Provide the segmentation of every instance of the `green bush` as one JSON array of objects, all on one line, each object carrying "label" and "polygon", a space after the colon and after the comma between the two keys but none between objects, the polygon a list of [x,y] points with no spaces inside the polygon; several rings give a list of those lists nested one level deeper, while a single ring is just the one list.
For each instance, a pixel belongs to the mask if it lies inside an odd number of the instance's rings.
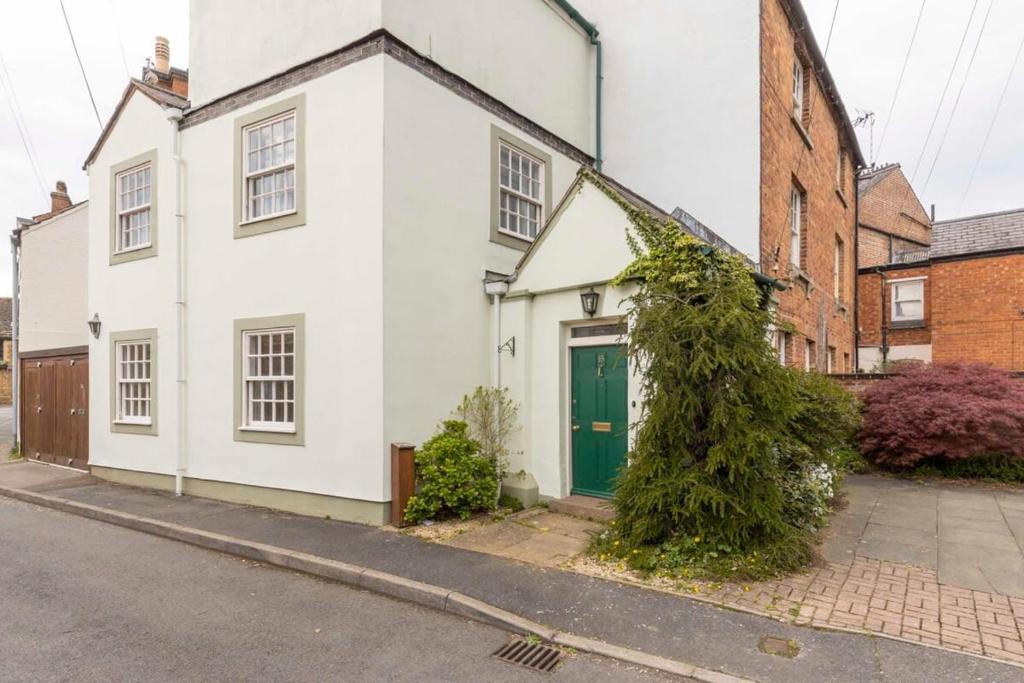
[{"label": "green bush", "polygon": [[508,494],[501,494],[498,501],[498,507],[507,510],[514,512],[518,512],[524,509],[523,503],[517,498]]},{"label": "green bush", "polygon": [[912,473],[917,476],[973,479],[1004,483],[1024,483],[1024,459],[1003,455],[995,454],[991,455],[977,456],[964,460],[952,460],[942,459],[936,460],[929,464],[920,466]]},{"label": "green bush", "polygon": [[493,462],[480,454],[480,445],[468,436],[466,422],[449,420],[443,423],[441,431],[425,442],[415,456],[417,484],[417,493],[409,499],[405,514],[407,520],[416,523],[426,520],[456,515],[465,520],[474,512],[494,509],[497,498],[498,479]]}]

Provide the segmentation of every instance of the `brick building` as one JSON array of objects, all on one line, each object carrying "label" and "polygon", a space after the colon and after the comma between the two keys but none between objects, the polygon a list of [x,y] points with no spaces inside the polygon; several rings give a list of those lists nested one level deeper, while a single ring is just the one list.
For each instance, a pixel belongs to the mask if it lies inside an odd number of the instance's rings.
[{"label": "brick building", "polygon": [[898,164],[889,164],[865,170],[858,177],[858,268],[862,268],[888,264],[898,260],[905,254],[926,250],[931,243],[931,220]]},{"label": "brick building", "polygon": [[858,278],[859,368],[870,372],[886,361],[913,360],[940,362],[963,361],[983,362],[1007,370],[1024,371],[1024,209],[1019,209],[933,223],[931,248],[895,255],[896,262],[860,268]]},{"label": "brick building", "polygon": [[856,222],[856,172],[864,163],[852,128],[834,82],[799,3],[788,0],[764,0],[760,12],[761,59],[760,248],[761,267],[765,274],[789,282],[789,288],[778,295],[778,312],[782,326],[775,336],[780,357],[789,365],[832,372],[851,372],[855,350],[854,309]]}]

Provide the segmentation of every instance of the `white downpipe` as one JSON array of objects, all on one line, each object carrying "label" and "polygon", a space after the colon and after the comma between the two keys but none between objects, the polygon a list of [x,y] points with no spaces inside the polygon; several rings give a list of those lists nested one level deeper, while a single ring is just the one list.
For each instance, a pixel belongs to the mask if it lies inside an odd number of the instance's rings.
[{"label": "white downpipe", "polygon": [[492,380],[494,388],[501,388],[501,354],[500,350],[501,340],[501,295],[496,293],[492,294],[494,339],[492,343],[493,363]]},{"label": "white downpipe", "polygon": [[176,270],[176,341],[177,349],[176,382],[178,409],[177,460],[175,475],[175,495],[180,496],[183,492],[183,482],[187,469],[187,419],[188,399],[187,392],[186,277],[187,237],[185,215],[184,161],[182,157],[182,132],[179,126],[182,115],[181,109],[170,109],[167,116],[173,125],[173,142],[175,170]]}]

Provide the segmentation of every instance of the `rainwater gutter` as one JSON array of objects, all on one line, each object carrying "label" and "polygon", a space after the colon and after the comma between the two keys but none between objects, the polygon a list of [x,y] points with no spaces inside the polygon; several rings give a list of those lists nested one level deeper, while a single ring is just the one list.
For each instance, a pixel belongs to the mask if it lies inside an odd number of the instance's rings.
[{"label": "rainwater gutter", "polygon": [[555,4],[567,14],[569,18],[585,32],[591,45],[595,46],[595,56],[596,60],[595,73],[595,168],[599,173],[602,169],[603,154],[602,147],[602,96],[603,74],[603,48],[596,25],[586,19],[566,0],[553,0]]}]

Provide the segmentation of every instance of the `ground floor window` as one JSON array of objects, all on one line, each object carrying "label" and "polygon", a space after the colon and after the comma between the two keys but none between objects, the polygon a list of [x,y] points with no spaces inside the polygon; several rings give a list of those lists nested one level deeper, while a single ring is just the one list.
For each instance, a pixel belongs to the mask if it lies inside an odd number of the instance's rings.
[{"label": "ground floor window", "polygon": [[116,331],[110,334],[111,385],[110,389],[111,431],[118,432],[156,435],[158,361],[156,329],[120,332]]},{"label": "ground floor window", "polygon": [[234,438],[238,441],[292,445],[304,445],[303,417],[304,413],[304,353],[305,317],[302,313],[237,320],[234,324],[235,345]]}]

